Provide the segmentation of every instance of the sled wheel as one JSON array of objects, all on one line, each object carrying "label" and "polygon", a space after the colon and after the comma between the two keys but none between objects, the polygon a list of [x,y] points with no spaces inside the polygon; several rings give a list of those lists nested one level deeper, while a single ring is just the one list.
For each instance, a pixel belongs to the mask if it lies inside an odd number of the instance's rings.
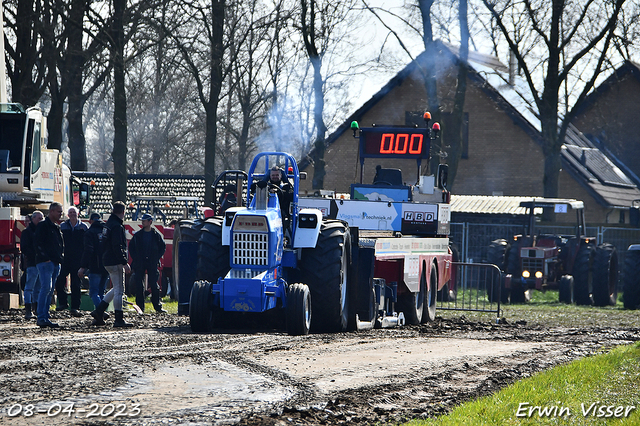
[{"label": "sled wheel", "polygon": [[[431,268],[430,279],[428,284],[426,287],[425,301],[424,304],[426,308],[425,310],[423,306],[423,313],[421,322],[424,323],[430,322],[435,320],[437,299],[438,276],[435,264]],[[424,278],[424,272],[423,275]]]},{"label": "sled wheel", "polygon": [[427,286],[424,269],[427,267],[424,264],[423,268],[423,272],[419,287],[419,291],[415,293],[414,292],[410,292],[398,295],[398,305],[397,310],[404,313],[406,324],[416,325],[422,322],[425,301],[426,301]]}]

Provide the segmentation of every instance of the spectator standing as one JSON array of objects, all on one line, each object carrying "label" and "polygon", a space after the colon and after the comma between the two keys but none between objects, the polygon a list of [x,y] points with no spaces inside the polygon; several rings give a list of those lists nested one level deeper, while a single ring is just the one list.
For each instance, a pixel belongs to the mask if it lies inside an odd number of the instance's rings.
[{"label": "spectator standing", "polygon": [[112,283],[112,287],[107,293],[96,309],[91,314],[94,319],[92,325],[105,325],[103,314],[113,299],[115,316],[114,327],[130,327],[134,324],[124,322],[123,307],[123,299],[125,274],[131,272],[128,262],[127,255],[127,242],[123,222],[125,215],[125,206],[123,202],[118,201],[113,204],[112,212],[106,223],[107,233],[106,243],[104,247],[103,258],[103,264],[109,275]]},{"label": "spectator standing", "polygon": [[36,261],[41,287],[38,299],[37,314],[37,326],[44,327],[58,328],[58,324],[51,322],[49,311],[54,288],[54,283],[60,271],[60,266],[63,262],[64,258],[64,243],[62,234],[58,222],[62,215],[62,204],[54,202],[50,205],[47,217],[38,224],[35,231]]},{"label": "spectator standing", "polygon": [[145,305],[145,295],[144,276],[148,275],[148,282],[151,289],[151,300],[156,312],[161,313],[166,312],[162,307],[162,303],[160,300],[160,290],[158,284],[158,269],[161,259],[165,253],[166,245],[163,237],[156,229],[152,227],[153,217],[149,214],[144,214],[141,218],[142,228],[134,234],[129,244],[129,251],[132,261],[133,281],[136,297],[136,303],[144,313]]},{"label": "spectator standing", "polygon": [[90,226],[84,237],[84,249],[81,260],[81,266],[77,273],[78,277],[83,278],[88,270],[89,286],[89,294],[96,310],[105,295],[106,283],[109,278],[109,274],[104,267],[102,258],[107,234],[107,229],[104,222],[102,221],[99,213],[92,213],[89,220]]},{"label": "spectator standing", "polygon": [[55,284],[58,302],[57,311],[68,309],[68,296],[66,292],[66,279],[70,274],[71,288],[71,307],[70,311],[72,315],[78,317],[82,315],[79,311],[81,300],[81,280],[77,274],[83,253],[84,239],[84,235],[88,229],[87,225],[78,219],[78,210],[74,207],[70,207],[67,213],[68,219],[60,225],[64,241],[64,261]]},{"label": "spectator standing", "polygon": [[32,312],[36,312],[37,308],[37,302],[40,290],[40,284],[36,262],[35,230],[38,223],[44,219],[44,215],[41,211],[37,210],[32,213],[28,227],[21,233],[21,248],[24,258],[26,274],[26,281],[24,290],[25,312],[25,319],[29,320],[35,317]]}]

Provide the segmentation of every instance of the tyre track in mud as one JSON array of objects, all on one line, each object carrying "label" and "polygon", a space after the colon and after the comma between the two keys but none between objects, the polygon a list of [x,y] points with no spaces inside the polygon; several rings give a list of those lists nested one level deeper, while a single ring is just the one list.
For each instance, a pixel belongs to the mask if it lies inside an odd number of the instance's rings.
[{"label": "tyre track in mud", "polygon": [[[136,325],[132,330],[90,329],[87,318],[73,318],[63,313],[54,313],[62,327],[58,330],[43,330],[21,319],[21,310],[0,314],[0,424],[47,424],[46,418],[7,417],[6,412],[10,405],[30,403],[45,406],[53,401],[76,401],[80,404],[114,402],[150,404],[146,397],[154,399],[148,413],[131,419],[70,419],[72,424],[239,424],[243,425],[274,424],[374,424],[419,417],[431,417],[443,414],[464,401],[491,393],[515,381],[556,365],[596,353],[604,348],[640,340],[640,328],[591,327],[587,328],[548,327],[521,323],[495,325],[468,321],[464,318],[440,319],[428,325],[352,333],[318,334],[301,337],[290,337],[280,331],[261,329],[248,332],[241,330],[220,330],[219,334],[198,335],[190,333],[187,318],[170,315],[148,315],[127,318]],[[326,359],[341,360],[345,357],[364,357],[368,346],[378,347],[388,357],[403,357],[399,342],[405,345],[431,345],[435,348],[452,342],[464,351],[467,346],[508,344],[514,347],[501,356],[455,356],[448,360],[429,361],[429,352],[413,353],[413,363],[389,365],[382,374],[372,374],[365,379],[358,375],[360,368],[380,368],[380,361],[349,367],[342,375],[351,380],[341,384],[320,383],[324,373],[317,364]],[[181,400],[171,399],[171,392],[152,388],[152,378],[164,377],[164,384],[170,383],[172,370],[178,383],[181,374],[222,373],[245,380],[250,402],[215,399],[215,405],[191,405]],[[279,397],[273,400],[260,399],[260,394],[270,392]],[[205,387],[202,393],[209,397],[218,397],[215,390]],[[173,410],[170,404],[175,402],[181,407]],[[518,344],[526,344],[523,350],[517,350]],[[161,400],[169,395],[168,403]]]}]

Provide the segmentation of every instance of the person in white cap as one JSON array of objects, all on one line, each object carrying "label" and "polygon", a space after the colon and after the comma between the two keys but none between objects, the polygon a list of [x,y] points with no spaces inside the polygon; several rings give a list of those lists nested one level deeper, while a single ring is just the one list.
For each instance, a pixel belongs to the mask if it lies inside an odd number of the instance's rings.
[{"label": "person in white cap", "polygon": [[166,248],[163,236],[152,226],[153,218],[150,214],[144,214],[141,218],[142,228],[134,234],[129,244],[129,251],[132,261],[131,265],[133,274],[132,279],[136,297],[136,303],[143,312],[145,308],[145,291],[144,280],[146,274],[148,277],[148,282],[151,289],[151,301],[157,313],[165,313],[160,298],[160,292],[158,284],[158,269]]}]

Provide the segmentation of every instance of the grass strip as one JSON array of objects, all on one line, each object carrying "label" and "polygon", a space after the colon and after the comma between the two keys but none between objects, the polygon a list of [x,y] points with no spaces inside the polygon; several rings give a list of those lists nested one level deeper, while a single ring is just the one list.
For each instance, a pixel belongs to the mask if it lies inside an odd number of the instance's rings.
[{"label": "grass strip", "polygon": [[466,403],[456,408],[448,415],[433,419],[412,421],[406,424],[411,426],[442,425],[561,425],[640,424],[640,342],[631,345],[619,346],[608,352],[578,360],[540,373],[515,383],[492,395]]}]

